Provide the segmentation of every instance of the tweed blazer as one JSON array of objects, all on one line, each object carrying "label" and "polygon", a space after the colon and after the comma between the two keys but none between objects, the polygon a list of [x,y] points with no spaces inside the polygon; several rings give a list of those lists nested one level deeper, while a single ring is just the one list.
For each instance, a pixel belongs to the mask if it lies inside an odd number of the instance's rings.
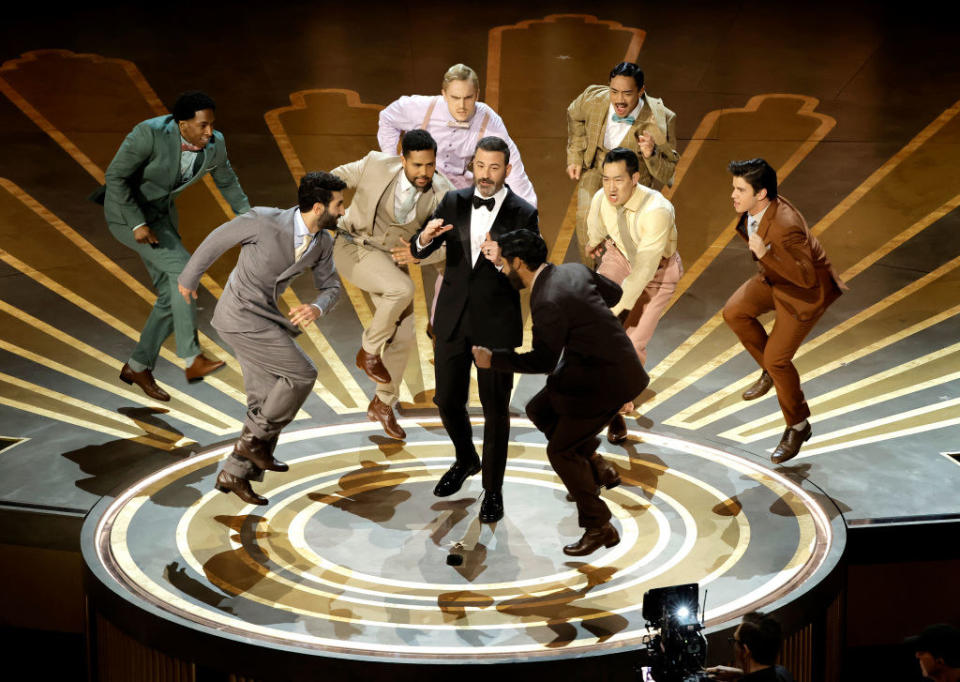
[{"label": "tweed blazer", "polygon": [[178,124],[168,115],[146,120],[140,123],[127,135],[105,173],[105,194],[103,201],[107,222],[124,225],[131,229],[169,215],[176,227],[176,214],[173,202],[178,195],[209,172],[218,188],[235,213],[241,214],[250,210],[249,202],[228,159],[223,135],[217,130],[201,154],[201,168],[185,183],[179,183],[181,151],[181,136]]},{"label": "tweed blazer", "polygon": [[285,210],[257,206],[249,212],[222,225],[208,235],[197,248],[178,278],[178,284],[190,290],[196,290],[202,275],[222,254],[237,244],[241,245],[239,257],[215,309],[212,325],[221,332],[255,332],[278,324],[294,337],[300,333],[300,329],[291,324],[280,310],[278,300],[293,278],[307,269],[311,269],[318,296],[313,302],[326,316],[334,306],[339,296],[341,287],[332,258],[333,238],[327,230],[320,230],[313,245],[299,261],[295,261],[294,250],[295,217],[296,207]]},{"label": "tweed blazer", "polygon": [[[567,165],[575,165],[587,169],[597,167],[603,162],[598,153],[603,144],[605,124],[608,116],[610,103],[609,85],[590,85],[569,106],[567,111],[568,131],[567,154]],[[631,142],[638,132],[646,132],[651,135],[657,147],[655,153],[649,158],[644,158],[641,153],[641,184],[656,189],[672,185],[678,158],[675,125],[676,115],[663,105],[663,100],[644,94],[642,98],[644,105],[627,135]],[[635,152],[638,146],[634,143],[630,146]]]},{"label": "tweed blazer", "polygon": [[[338,222],[338,227],[351,235],[355,242],[384,250],[398,246],[400,238],[409,242],[415,232],[427,222],[444,195],[454,188],[451,182],[439,172],[435,172],[431,187],[422,193],[416,204],[414,228],[396,224],[388,226],[385,231],[378,234],[375,228],[377,208],[381,200],[390,201],[389,212],[393,214],[393,197],[385,197],[384,193],[401,170],[401,157],[371,150],[363,159],[334,168],[331,172],[341,178],[349,188],[355,188],[356,192],[346,213]],[[440,252],[428,262],[442,260],[444,254]]]},{"label": "tweed blazer", "polygon": [[[758,276],[771,286],[773,298],[799,320],[804,321],[818,317],[847,287],[834,270],[819,241],[810,232],[802,215],[788,200],[781,196],[772,201],[766,210],[757,228],[757,233],[768,247],[766,254],[760,259],[753,256],[758,266]],[[748,242],[746,211],[741,217],[736,227],[737,233]]]}]

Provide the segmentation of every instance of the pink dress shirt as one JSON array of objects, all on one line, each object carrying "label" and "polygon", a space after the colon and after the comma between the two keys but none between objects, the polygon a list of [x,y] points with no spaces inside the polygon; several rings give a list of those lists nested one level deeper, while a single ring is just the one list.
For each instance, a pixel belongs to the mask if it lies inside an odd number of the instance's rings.
[{"label": "pink dress shirt", "polygon": [[482,128],[484,136],[494,136],[502,138],[509,146],[511,171],[507,183],[515,193],[536,207],[537,198],[531,183],[525,172],[519,151],[509,135],[501,117],[486,104],[479,102],[467,128],[447,126],[448,122],[454,121],[442,96],[428,96],[415,95],[401,97],[380,112],[378,136],[381,151],[396,155],[401,132],[421,128],[431,103],[435,105],[426,128],[438,143],[437,169],[459,189],[474,185],[473,174],[465,168],[472,158]]}]

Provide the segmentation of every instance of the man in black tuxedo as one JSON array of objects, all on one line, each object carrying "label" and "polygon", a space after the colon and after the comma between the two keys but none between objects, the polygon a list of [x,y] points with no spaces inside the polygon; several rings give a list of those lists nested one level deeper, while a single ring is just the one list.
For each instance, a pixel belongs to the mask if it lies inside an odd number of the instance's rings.
[{"label": "man in black tuxedo", "polygon": [[482,470],[485,495],[480,510],[480,521],[494,523],[503,517],[502,485],[506,464],[509,429],[509,401],[514,379],[511,373],[478,370],[478,388],[484,415],[484,434],[482,467],[473,442],[467,406],[473,345],[513,348],[522,344],[522,323],[519,293],[499,270],[500,256],[497,242],[503,235],[522,227],[538,233],[537,209],[511,191],[504,183],[511,170],[509,148],[501,138],[489,136],[478,141],[473,160],[474,187],[448,192],[434,211],[433,218],[411,241],[411,254],[421,260],[446,243],[446,265],[434,319],[436,390],[434,399],[443,423],[455,447],[456,461],[435,486],[434,494],[443,498],[458,492],[466,478]]},{"label": "man in black tuxedo", "polygon": [[618,532],[610,522],[611,513],[599,495],[599,485],[610,488],[620,484],[619,473],[596,452],[599,433],[630,397],[638,395],[650,381],[633,349],[632,343],[610,308],[618,302],[622,293],[619,285],[576,262],[557,266],[546,262],[547,248],[540,235],[519,229],[499,239],[503,267],[502,271],[517,288],[531,287],[530,309],[533,321],[533,350],[520,354],[509,348],[490,349],[478,346],[472,349],[478,368],[488,368],[507,373],[549,373],[545,388],[532,398],[525,409],[529,418],[548,438],[547,453],[551,463],[577,505],[579,525],[586,530],[580,541],[563,547],[565,554],[576,556],[588,555],[602,546],[610,547],[620,542]]}]

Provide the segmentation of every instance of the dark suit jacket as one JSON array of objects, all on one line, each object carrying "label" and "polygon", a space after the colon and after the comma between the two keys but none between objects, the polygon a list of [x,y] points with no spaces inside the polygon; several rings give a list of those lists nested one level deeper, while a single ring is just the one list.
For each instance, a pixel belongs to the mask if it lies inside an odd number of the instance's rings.
[{"label": "dark suit jacket", "polygon": [[[425,258],[446,243],[446,264],[434,319],[434,331],[439,340],[450,340],[464,312],[468,309],[472,324],[471,335],[475,344],[491,347],[516,347],[522,344],[522,321],[519,294],[506,277],[482,255],[475,264],[471,262],[470,233],[473,187],[446,192],[432,217],[441,219],[455,228],[436,238],[422,250],[416,248],[421,229],[411,240],[411,253],[417,258]],[[509,189],[490,231],[492,239],[496,241],[504,234],[522,228],[539,233],[537,209]]]},{"label": "dark suit jacket", "polygon": [[[835,272],[820,243],[810,232],[803,217],[797,209],[783,197],[778,197],[768,206],[757,229],[757,233],[770,248],[762,259],[756,259],[759,271],[758,276],[771,285],[773,297],[799,320],[803,321],[816,318],[838,297],[846,286]],[[740,217],[736,230],[747,241],[746,213]]]},{"label": "dark suit jacket", "polygon": [[[533,350],[521,354],[509,349],[493,350],[492,367],[498,370],[525,373],[549,373],[546,386],[551,403],[559,414],[594,416],[614,410],[641,393],[649,381],[630,340],[609,308],[619,301],[621,290],[617,284],[581,264],[572,263],[556,266],[549,263],[534,281],[529,304],[533,321]],[[558,363],[562,351],[563,359]]]}]

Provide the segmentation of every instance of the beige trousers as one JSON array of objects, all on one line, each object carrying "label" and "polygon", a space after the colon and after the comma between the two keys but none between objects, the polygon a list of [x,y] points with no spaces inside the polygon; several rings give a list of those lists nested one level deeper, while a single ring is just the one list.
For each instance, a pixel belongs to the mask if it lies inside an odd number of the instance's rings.
[{"label": "beige trousers", "polygon": [[395,264],[390,255],[381,251],[352,244],[338,237],[334,247],[334,262],[339,274],[352,284],[370,295],[375,309],[372,320],[362,334],[362,347],[368,353],[379,355],[392,380],[390,383],[377,383],[376,394],[387,405],[395,405],[399,398],[399,389],[415,339],[415,330],[413,312],[414,284],[405,269]]},{"label": "beige trousers", "polygon": [[[624,325],[627,334],[633,344],[642,365],[646,366],[646,350],[663,312],[676,289],[677,284],[683,273],[682,263],[678,251],[673,256],[661,259],[659,267],[626,317]],[[607,240],[607,248],[597,272],[619,284],[630,274],[630,264],[611,240]]]}]

